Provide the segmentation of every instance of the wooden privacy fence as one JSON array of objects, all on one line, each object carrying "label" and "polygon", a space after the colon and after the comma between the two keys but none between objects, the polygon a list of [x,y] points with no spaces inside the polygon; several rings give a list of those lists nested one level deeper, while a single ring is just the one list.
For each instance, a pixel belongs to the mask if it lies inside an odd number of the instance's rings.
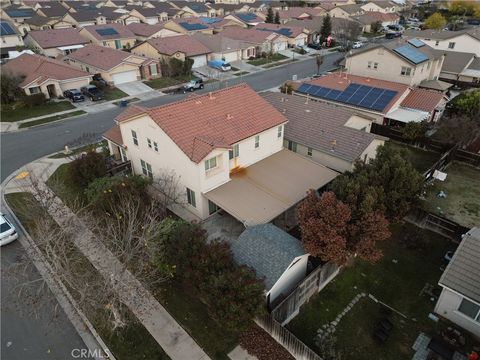
[{"label": "wooden privacy fence", "polygon": [[279,343],[284,347],[298,360],[322,360],[322,358],[307,346],[273,318],[270,314],[265,315],[255,319],[256,324],[258,325],[268,333]]},{"label": "wooden privacy fence", "polygon": [[454,160],[466,163],[475,167],[480,167],[480,154],[476,153],[469,152],[465,150],[457,148],[454,154],[453,160]]}]

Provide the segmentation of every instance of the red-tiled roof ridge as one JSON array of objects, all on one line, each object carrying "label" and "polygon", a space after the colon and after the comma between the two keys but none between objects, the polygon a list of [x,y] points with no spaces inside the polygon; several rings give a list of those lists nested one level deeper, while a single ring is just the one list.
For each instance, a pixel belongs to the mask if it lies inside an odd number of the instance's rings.
[{"label": "red-tiled roof ridge", "polygon": [[117,116],[114,120],[117,122],[121,122],[129,119],[135,116],[137,116],[143,113],[148,113],[148,109],[147,109],[135,104],[133,104],[128,106],[126,110],[125,110]]},{"label": "red-tiled roof ridge", "polygon": [[438,105],[445,96],[442,92],[434,91],[426,89],[419,88],[415,88],[410,92],[402,102],[400,106],[413,109],[425,111],[432,113],[436,109]]}]

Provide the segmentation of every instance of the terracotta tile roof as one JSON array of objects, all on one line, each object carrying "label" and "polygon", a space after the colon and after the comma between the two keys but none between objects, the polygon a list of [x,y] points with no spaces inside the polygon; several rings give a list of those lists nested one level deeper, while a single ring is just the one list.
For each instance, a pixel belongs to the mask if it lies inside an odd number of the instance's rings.
[{"label": "terracotta tile roof", "polygon": [[389,14],[391,13],[386,14],[381,12],[366,11],[365,14],[353,17],[356,20],[365,25],[369,25],[376,21],[385,22],[391,21],[395,21],[399,19],[399,16],[396,14]]},{"label": "terracotta tile roof", "polygon": [[[232,39],[239,40],[251,43],[260,44],[266,42],[270,38],[274,39],[279,35],[275,33],[268,31],[264,31],[252,29],[246,29],[240,28],[234,27],[236,28],[226,28],[220,33],[224,36]],[[272,34],[274,35],[272,38]]]},{"label": "terracotta tile roof", "polygon": [[15,74],[26,76],[20,86],[23,87],[36,80],[42,82],[48,79],[63,80],[86,77],[91,76],[86,72],[73,67],[63,62],[38,55],[23,54],[18,57],[9,61],[4,65],[2,67],[2,71],[9,71]]},{"label": "terracotta tile roof", "polygon": [[[95,37],[96,39],[101,40],[122,39],[126,39],[135,38],[134,34],[127,26],[120,24],[114,23],[109,24],[99,25],[93,25],[82,27],[87,31]],[[96,31],[102,29],[113,29],[117,34],[105,35],[101,35]]]},{"label": "terracotta tile roof", "polygon": [[118,145],[123,146],[123,141],[121,133],[120,126],[118,125],[116,125],[110,129],[103,134],[103,138],[104,138],[113,142]]},{"label": "terracotta tile roof", "polygon": [[444,98],[444,94],[441,92],[433,91],[425,89],[417,88],[412,90],[402,102],[400,106],[407,108],[415,109],[431,113],[437,108]]},{"label": "terracotta tile roof", "polygon": [[125,120],[129,119],[135,116],[145,113],[147,109],[142,107],[138,105],[132,104],[127,107],[127,109],[117,116],[115,119],[116,122],[121,122]]},{"label": "terracotta tile roof", "polygon": [[208,48],[198,41],[191,37],[186,35],[180,35],[178,36],[167,37],[161,38],[156,38],[147,40],[148,43],[156,49],[159,53],[168,55],[172,55],[178,52],[183,52],[187,57],[205,54],[212,52]]},{"label": "terracotta tile roof", "polygon": [[261,23],[263,24],[259,24],[254,28],[263,31],[267,30],[268,31],[272,31],[279,34],[290,38],[294,38],[303,33],[304,32],[304,28],[300,26],[296,26],[279,24]]},{"label": "terracotta tile roof", "polygon": [[[268,92],[261,95],[268,101],[288,119],[288,123],[285,126],[285,138],[303,145],[339,158],[352,162],[357,159],[370,144],[375,139],[384,139],[383,137],[370,133],[345,126],[345,124],[355,112],[355,110],[310,100],[307,104],[303,97],[278,93]],[[331,145],[334,141],[335,146]]]},{"label": "terracotta tile roof", "polygon": [[[347,74],[345,73],[332,73],[325,76],[305,82],[306,83],[325,87],[338,90],[344,90],[351,84],[357,84],[391,90],[398,92],[395,96],[384,109],[383,112],[387,113],[390,109],[409,88],[408,85],[392,82],[370,78]],[[297,87],[301,84],[297,82]]]},{"label": "terracotta tile roof", "polygon": [[224,36],[223,37],[222,33],[213,34],[196,33],[191,36],[203,44],[213,52],[219,53],[224,52],[228,53],[229,52],[241,49],[246,49],[253,46],[238,40],[228,38]]},{"label": "terracotta tile roof", "polygon": [[[215,148],[228,148],[239,141],[286,122],[286,118],[245,83],[203,95],[194,95],[186,99],[170,104],[148,109],[143,109],[144,113],[150,116],[157,124],[193,162],[198,163]],[[142,112],[141,108],[128,109],[115,120],[120,123]]]},{"label": "terracotta tile roof", "polygon": [[[282,19],[303,19],[315,16],[320,16],[323,12],[324,11],[320,9],[301,7],[289,7],[288,10],[279,10],[278,12],[281,20]],[[307,14],[307,16],[301,16],[305,14]]]},{"label": "terracotta tile roof", "polygon": [[53,29],[33,31],[29,32],[27,36],[31,37],[39,44],[42,49],[46,49],[72,45],[78,45],[85,44],[89,42],[85,37],[81,36],[78,29],[74,28],[66,28],[64,29]]},{"label": "terracotta tile roof", "polygon": [[66,57],[66,59],[72,59],[79,62],[96,67],[103,70],[109,70],[123,63],[129,63],[138,67],[138,64],[130,61],[133,58],[143,58],[145,62],[157,61],[154,59],[107,47],[99,46],[92,44],[89,45],[77,50]]},{"label": "terracotta tile roof", "polygon": [[477,28],[472,28],[474,29],[455,31],[441,31],[428,29],[424,30],[405,30],[404,36],[408,38],[415,37],[422,39],[422,38],[426,39],[443,40],[449,39],[466,34],[471,36],[479,40],[480,40],[480,30]]}]

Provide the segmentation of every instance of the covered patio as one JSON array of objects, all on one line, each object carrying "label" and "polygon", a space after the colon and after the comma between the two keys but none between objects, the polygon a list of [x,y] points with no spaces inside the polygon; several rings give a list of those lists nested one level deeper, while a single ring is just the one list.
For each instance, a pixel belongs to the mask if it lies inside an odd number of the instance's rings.
[{"label": "covered patio", "polygon": [[318,190],[326,185],[340,174],[288,150],[284,149],[248,167],[240,169],[231,175],[230,181],[204,194],[205,197],[233,216],[247,227],[270,222],[297,204],[306,196],[306,192],[310,189]]}]

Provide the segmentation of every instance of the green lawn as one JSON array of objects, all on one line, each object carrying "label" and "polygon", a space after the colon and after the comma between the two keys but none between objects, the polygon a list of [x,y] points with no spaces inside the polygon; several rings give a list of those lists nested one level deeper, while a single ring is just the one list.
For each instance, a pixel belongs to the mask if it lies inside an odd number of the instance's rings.
[{"label": "green lawn", "polygon": [[[140,360],[144,359],[161,360],[170,360],[168,356],[149,333],[142,324],[134,320],[134,315],[126,307],[122,311],[128,319],[127,326],[113,331],[110,322],[105,320],[107,315],[106,310],[95,308],[96,309],[89,308],[85,305],[82,309],[86,314],[101,337],[118,360]],[[6,194],[6,200],[21,222],[30,233],[34,233],[34,224],[31,220],[32,211],[41,211],[45,216],[49,216],[35,199],[31,193],[13,193],[11,194]],[[72,259],[76,259],[70,263],[78,270],[72,269],[72,271],[80,271],[83,277],[86,272],[88,276],[94,282],[94,278],[100,276],[86,257],[78,250],[74,248],[71,254]],[[71,295],[78,301],[78,294],[70,288]]]},{"label": "green lawn", "polygon": [[42,119],[21,123],[18,128],[26,128],[30,127],[44,124],[71,117],[80,115],[85,114],[86,114],[86,112],[82,110],[78,110],[69,113],[47,117]]},{"label": "green lawn", "polygon": [[26,119],[50,114],[63,111],[64,111],[76,108],[69,101],[65,101],[55,102],[52,101],[45,104],[32,107],[26,107],[19,103],[15,104],[15,109],[12,109],[12,106],[2,105],[0,112],[1,120],[3,122],[14,122]]},{"label": "green lawn", "polygon": [[272,54],[272,55],[265,58],[261,58],[247,61],[247,63],[255,66],[259,66],[264,65],[268,63],[274,62],[286,59],[289,57],[276,53],[278,54]]},{"label": "green lawn", "polygon": [[435,303],[426,295],[418,296],[426,283],[436,285],[440,277],[444,253],[456,247],[447,240],[435,233],[418,228],[412,224],[392,225],[392,237],[384,245],[384,257],[374,266],[358,259],[353,266],[345,267],[335,280],[302,307],[300,314],[287,326],[295,335],[314,350],[318,350],[314,341],[317,331],[322,325],[334,320],[337,316],[357,294],[364,292],[373,296],[407,316],[408,320],[398,315],[391,316],[395,328],[390,339],[382,346],[375,344],[371,336],[375,322],[381,317],[381,306],[367,297],[362,299],[341,321],[337,329],[337,348],[348,354],[356,354],[355,359],[386,359],[411,359],[412,355],[411,347],[420,330],[432,334],[437,325],[426,317],[433,310]]},{"label": "green lawn", "polygon": [[175,77],[177,78],[164,77],[147,81],[143,82],[148,86],[154,89],[159,89],[177,85],[179,85],[188,81],[193,78],[195,77],[191,75],[186,75],[188,76]]},{"label": "green lawn", "polygon": [[74,184],[72,184],[68,177],[68,169],[70,165],[69,163],[60,165],[57,169],[50,177],[47,181],[47,185],[59,196],[66,205],[72,208],[78,208],[86,204],[86,198],[84,194],[84,189],[80,188]]},{"label": "green lawn", "polygon": [[415,167],[415,169],[422,173],[429,169],[435,162],[439,160],[441,154],[431,151],[425,150],[405,144],[396,142],[390,140],[384,144],[385,146],[392,147],[401,151],[404,153],[404,157]]},{"label": "green lawn", "polygon": [[106,87],[103,91],[104,95],[104,99],[108,101],[119,99],[123,98],[128,96],[128,94],[117,88],[113,87]]},{"label": "green lawn", "polygon": [[[445,181],[434,180],[433,186],[428,187],[426,199],[422,201],[423,208],[431,212],[452,220],[464,226],[469,227],[478,226],[480,223],[480,170],[468,165],[457,162],[451,162],[446,169],[447,177]],[[441,191],[445,192],[447,198],[441,198],[436,195]]]}]

